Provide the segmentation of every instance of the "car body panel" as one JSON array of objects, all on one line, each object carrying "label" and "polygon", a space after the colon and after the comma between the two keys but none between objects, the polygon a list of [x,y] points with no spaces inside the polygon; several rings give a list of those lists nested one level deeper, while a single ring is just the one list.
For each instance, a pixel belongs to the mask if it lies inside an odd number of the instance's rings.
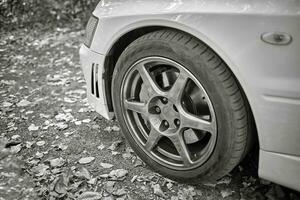
[{"label": "car body panel", "polygon": [[259,154],[260,155],[259,166],[259,174],[264,176],[262,177],[273,182],[281,184],[299,191],[300,179],[299,180],[300,168],[300,157],[298,156],[288,155],[284,154],[265,151],[261,150]]},{"label": "car body panel", "polygon": [[[283,1],[279,0],[261,1],[198,0],[168,0],[164,1],[136,0],[102,0],[94,11],[95,16],[99,18],[99,23],[90,50],[106,56],[115,42],[122,36],[130,31],[141,27],[154,26],[168,27],[184,31],[196,37],[204,42],[214,50],[227,64],[238,80],[246,95],[253,113],[258,133],[260,149],[267,152],[277,152],[288,155],[300,156],[300,113],[300,58],[299,54],[300,50],[300,1],[294,0]],[[267,44],[260,39],[262,34],[273,31],[287,33],[292,37],[292,43],[283,46]],[[109,113],[107,109],[103,109],[99,112],[110,120],[114,113]],[[106,106],[106,92],[102,86],[101,103]],[[260,174],[263,178],[265,170],[260,170]],[[267,165],[260,165],[261,169]],[[83,61],[85,56],[80,56]]]}]

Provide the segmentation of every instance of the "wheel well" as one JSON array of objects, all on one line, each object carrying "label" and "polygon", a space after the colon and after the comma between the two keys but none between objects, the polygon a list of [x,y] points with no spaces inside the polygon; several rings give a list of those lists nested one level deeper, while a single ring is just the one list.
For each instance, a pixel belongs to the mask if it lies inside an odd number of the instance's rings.
[{"label": "wheel well", "polygon": [[125,34],[116,41],[106,56],[104,64],[104,75],[105,79],[104,82],[106,94],[106,98],[109,111],[113,113],[112,97],[112,93],[111,88],[113,72],[116,64],[121,54],[126,48],[128,45],[138,38],[143,35],[160,29],[166,28],[168,27],[156,26],[151,26],[147,27],[142,27],[131,31]]},{"label": "wheel well", "polygon": [[[116,41],[106,56],[104,64],[104,69],[105,85],[106,97],[108,108],[110,112],[113,112],[112,97],[112,92],[111,88],[112,82],[112,78],[115,66],[119,58],[122,53],[126,48],[128,45],[141,36],[154,31],[167,28],[176,30],[173,28],[161,26],[149,26],[147,27],[142,27],[131,31],[125,34]],[[241,90],[246,101],[249,106],[250,112],[250,114],[252,118],[253,126],[252,124],[253,129],[252,130],[254,134],[252,135],[254,136],[253,141],[255,143],[259,146],[259,144],[256,126],[255,119],[252,110],[245,93],[241,85],[235,76],[234,77],[235,79],[238,84],[238,85]],[[179,30],[176,31],[180,31],[183,32],[185,31]],[[228,69],[232,72],[230,68]]]}]

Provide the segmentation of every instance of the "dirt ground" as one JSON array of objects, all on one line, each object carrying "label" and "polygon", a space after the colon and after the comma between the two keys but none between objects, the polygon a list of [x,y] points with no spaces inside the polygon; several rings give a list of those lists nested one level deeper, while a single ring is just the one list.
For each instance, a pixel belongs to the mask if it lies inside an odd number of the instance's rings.
[{"label": "dirt ground", "polygon": [[2,32],[0,38],[0,199],[82,199],[88,200],[105,199],[170,199],[174,200],[209,199],[299,199],[299,194],[283,187],[257,178],[255,164],[251,157],[246,159],[243,165],[237,167],[229,175],[215,183],[196,185],[181,184],[165,178],[149,169],[135,154],[123,138],[116,121],[107,121],[89,107],[86,97],[85,83],[79,62],[78,50],[83,37],[84,31],[73,27],[69,28],[41,29],[22,29],[12,32]]}]

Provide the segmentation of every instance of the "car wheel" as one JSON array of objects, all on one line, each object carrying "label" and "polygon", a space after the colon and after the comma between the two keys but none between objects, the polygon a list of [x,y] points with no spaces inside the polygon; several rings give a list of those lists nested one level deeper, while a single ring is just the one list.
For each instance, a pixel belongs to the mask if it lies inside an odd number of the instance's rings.
[{"label": "car wheel", "polygon": [[194,182],[216,180],[232,170],[241,160],[245,154],[250,135],[250,120],[247,103],[232,73],[216,53],[205,44],[192,36],[182,32],[167,29],[153,32],[145,35],[132,42],[123,52],[118,60],[114,71],[112,89],[114,111],[123,133],[128,142],[139,157],[153,169],[170,178],[182,181]]}]

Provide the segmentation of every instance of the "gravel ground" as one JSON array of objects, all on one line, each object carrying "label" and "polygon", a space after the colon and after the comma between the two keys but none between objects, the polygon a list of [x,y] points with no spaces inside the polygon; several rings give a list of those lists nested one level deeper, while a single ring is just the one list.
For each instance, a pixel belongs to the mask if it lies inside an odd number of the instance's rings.
[{"label": "gravel ground", "polygon": [[181,184],[165,178],[149,169],[135,154],[123,138],[116,121],[107,121],[89,107],[86,98],[85,83],[79,62],[78,50],[83,37],[83,31],[75,28],[37,29],[24,29],[12,32],[2,32],[0,36],[0,180],[0,199],[84,199],[88,200],[105,199],[170,199],[174,200],[197,199],[299,199],[299,194],[275,184],[257,178],[255,164],[252,158],[246,158],[243,165],[237,167],[229,175],[214,183],[195,185]]}]

